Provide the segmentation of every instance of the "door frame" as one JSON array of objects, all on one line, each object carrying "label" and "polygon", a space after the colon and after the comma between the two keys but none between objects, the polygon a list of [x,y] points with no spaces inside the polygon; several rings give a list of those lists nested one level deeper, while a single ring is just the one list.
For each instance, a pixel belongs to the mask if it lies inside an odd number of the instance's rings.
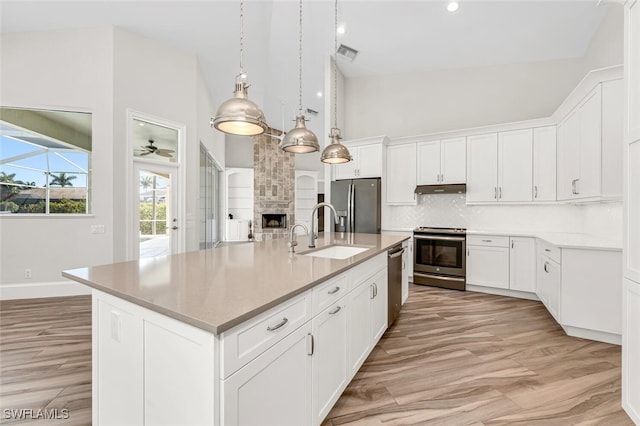
[{"label": "door frame", "polygon": [[[139,189],[136,182],[132,181],[135,173],[134,166],[145,165],[151,169],[155,167],[172,169],[175,180],[171,182],[177,192],[175,217],[177,218],[176,226],[181,230],[172,240],[177,254],[185,251],[186,232],[185,220],[186,210],[186,173],[184,165],[186,157],[185,152],[185,145],[186,125],[131,109],[126,110],[126,138],[127,164],[125,176],[125,223],[126,229],[125,234],[126,260],[137,260],[139,251],[139,231],[136,219],[138,215]],[[153,124],[174,129],[178,131],[177,159],[175,163],[137,157],[133,155],[133,120],[144,121]]]}]

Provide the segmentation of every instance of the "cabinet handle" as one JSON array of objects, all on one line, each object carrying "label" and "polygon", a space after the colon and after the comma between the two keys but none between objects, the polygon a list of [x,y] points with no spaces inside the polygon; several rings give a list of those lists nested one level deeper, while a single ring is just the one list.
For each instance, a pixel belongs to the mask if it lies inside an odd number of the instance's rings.
[{"label": "cabinet handle", "polygon": [[576,179],[575,182],[575,194],[578,195],[580,194],[579,190],[578,183],[580,179]]},{"label": "cabinet handle", "polygon": [[329,312],[329,315],[333,315],[337,313],[341,310],[341,307],[339,306],[335,306],[337,307],[333,310]]},{"label": "cabinet handle", "polygon": [[288,321],[288,320],[285,316],[280,322],[274,325],[268,326],[267,329],[269,331],[274,331],[284,326]]},{"label": "cabinet handle", "polygon": [[406,269],[406,265],[404,259],[402,262],[402,270],[405,270]]},{"label": "cabinet handle", "polygon": [[543,249],[546,251],[544,252],[551,252],[551,250],[547,248]]},{"label": "cabinet handle", "polygon": [[331,290],[330,289],[327,293],[330,295],[332,295],[338,292],[339,290],[340,292],[340,288],[341,287],[337,286]]},{"label": "cabinet handle", "polygon": [[470,250],[471,249],[467,248],[467,256],[471,255],[470,254]]},{"label": "cabinet handle", "polygon": [[313,355],[314,351],[314,338],[312,334],[308,332],[307,337],[307,353],[309,356]]},{"label": "cabinet handle", "polygon": [[482,242],[485,242],[489,243],[493,241],[490,239],[483,239]]},{"label": "cabinet handle", "polygon": [[513,250],[514,246],[514,241],[511,241],[511,247]]},{"label": "cabinet handle", "polygon": [[549,266],[549,262],[547,261],[545,261],[544,266],[543,268],[546,273],[549,273],[548,266]]},{"label": "cabinet handle", "polygon": [[374,282],[370,287],[371,287],[371,297],[369,298],[374,299],[376,296],[377,298],[377,286]]},{"label": "cabinet handle", "polygon": [[578,188],[577,184],[580,179],[578,178],[573,180],[572,181],[572,194],[577,195],[579,194]]},{"label": "cabinet handle", "polygon": [[499,199],[503,198],[502,197],[502,189],[503,188],[499,187]]},{"label": "cabinet handle", "polygon": [[534,198],[537,198],[538,196],[538,188],[536,184],[534,187]]},{"label": "cabinet handle", "polygon": [[494,187],[494,199],[498,200],[496,199],[498,199],[497,187]]}]

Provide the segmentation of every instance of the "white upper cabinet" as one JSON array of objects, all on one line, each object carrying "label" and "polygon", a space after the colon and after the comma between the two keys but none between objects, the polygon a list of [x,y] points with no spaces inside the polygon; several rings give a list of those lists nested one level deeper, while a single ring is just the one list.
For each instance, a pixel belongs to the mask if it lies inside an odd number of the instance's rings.
[{"label": "white upper cabinet", "polygon": [[457,137],[459,138],[443,139],[441,142],[441,183],[446,184],[457,184],[466,182],[466,137]]},{"label": "white upper cabinet", "polygon": [[334,174],[334,180],[361,178],[374,178],[382,176],[382,140],[379,138],[375,138],[375,142],[361,143],[351,143],[345,140],[344,145],[348,148],[353,160],[348,163],[333,165]]},{"label": "white upper cabinet", "polygon": [[421,185],[440,184],[441,165],[441,144],[439,140],[435,141],[423,142],[417,143],[417,184]]},{"label": "white upper cabinet", "polygon": [[533,129],[533,202],[552,202],[556,201],[556,126],[547,126]]},{"label": "white upper cabinet", "polygon": [[533,129],[525,129],[498,133],[498,201],[503,202],[523,202],[532,201]]},{"label": "white upper cabinet", "polygon": [[466,179],[466,137],[460,137],[435,141],[423,142],[417,143],[417,185],[448,184],[454,184],[465,183]]},{"label": "white upper cabinet", "polygon": [[620,199],[622,192],[622,107],[623,83],[621,79],[614,79],[597,84],[558,125],[557,190],[557,199],[564,201],[591,201]]},{"label": "white upper cabinet", "polygon": [[498,157],[497,153],[498,145],[498,137],[496,132],[484,135],[467,136],[467,188],[466,199],[468,203],[479,202],[496,202],[498,197],[497,187],[498,171]]},{"label": "white upper cabinet", "polygon": [[396,205],[413,205],[417,204],[415,192],[417,178],[416,173],[416,143],[406,143],[408,144],[390,145],[386,147],[386,159],[385,186],[386,200],[387,204]]}]

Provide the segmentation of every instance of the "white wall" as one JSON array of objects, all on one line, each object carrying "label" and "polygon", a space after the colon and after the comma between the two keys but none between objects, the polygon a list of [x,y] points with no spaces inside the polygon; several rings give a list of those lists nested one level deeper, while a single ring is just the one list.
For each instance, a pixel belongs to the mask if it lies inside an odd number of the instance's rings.
[{"label": "white wall", "polygon": [[[93,152],[92,157],[92,215],[68,217],[0,216],[0,286],[2,298],[31,296],[39,294],[63,294],[84,286],[52,284],[66,281],[61,276],[62,270],[112,262],[114,229],[113,222],[114,187],[112,177],[114,173],[113,154],[113,85],[111,73],[113,66],[113,41],[111,28],[85,30],[3,34],[1,42],[2,53],[0,86],[3,105],[11,106],[88,111],[92,113]],[[105,225],[105,234],[90,234],[90,226]],[[32,270],[32,279],[24,279],[24,271],[27,267]]]},{"label": "white wall", "polygon": [[392,138],[460,129],[546,117],[550,116],[583,76],[582,60],[577,59],[456,69],[438,70],[410,74],[364,77],[347,79],[345,114],[349,140],[380,135],[386,135]]},{"label": "white wall", "polygon": [[583,66],[584,74],[592,70],[622,64],[623,62],[623,6],[613,3],[609,5],[609,10],[597,32],[594,34],[587,51],[583,59]]}]

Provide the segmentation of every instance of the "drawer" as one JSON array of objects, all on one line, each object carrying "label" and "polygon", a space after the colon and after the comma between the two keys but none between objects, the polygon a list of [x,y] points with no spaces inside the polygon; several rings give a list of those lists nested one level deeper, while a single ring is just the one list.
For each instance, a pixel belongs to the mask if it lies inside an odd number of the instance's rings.
[{"label": "drawer", "polygon": [[387,253],[386,251],[353,268],[347,272],[348,276],[349,290],[355,289],[360,284],[387,266]]},{"label": "drawer", "polygon": [[281,304],[221,334],[221,353],[223,354],[221,363],[222,379],[226,378],[294,331],[312,318],[311,299],[311,292],[307,291],[303,294]]},{"label": "drawer", "polygon": [[326,309],[343,296],[349,291],[347,277],[347,273],[344,273],[327,281],[327,282],[314,287],[312,291],[312,312],[314,316]]},{"label": "drawer", "polygon": [[467,245],[483,246],[504,247],[509,248],[509,236],[481,235],[467,235]]},{"label": "drawer", "polygon": [[541,252],[543,255],[548,257],[554,261],[559,264],[561,263],[561,249],[554,245],[547,242],[543,240],[537,240],[540,242]]}]

